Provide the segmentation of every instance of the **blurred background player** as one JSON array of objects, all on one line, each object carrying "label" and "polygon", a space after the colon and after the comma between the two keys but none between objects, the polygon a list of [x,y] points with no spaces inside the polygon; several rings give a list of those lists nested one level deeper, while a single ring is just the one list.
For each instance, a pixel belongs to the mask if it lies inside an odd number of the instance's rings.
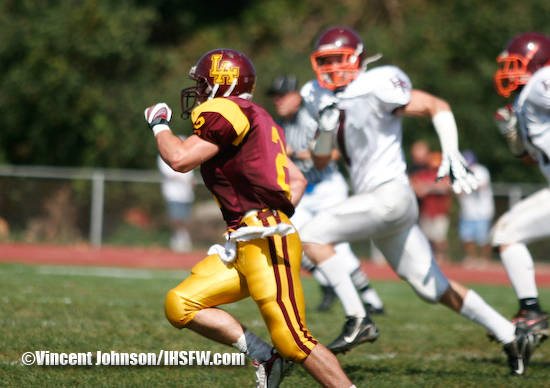
[{"label": "blurred background player", "polygon": [[490,243],[490,232],[495,211],[494,198],[491,183],[491,178],[489,170],[483,165],[478,163],[476,153],[471,150],[464,150],[463,155],[468,165],[469,170],[474,174],[478,182],[478,189],[470,194],[462,193],[458,196],[460,208],[458,224],[458,228],[459,236],[463,245],[466,256],[463,263],[466,267],[475,268],[485,268],[491,261],[492,249]]},{"label": "blurred background player", "polygon": [[[343,175],[339,172],[337,162],[339,155],[337,151],[333,150],[331,162],[323,170],[319,170],[314,167],[311,155],[310,147],[317,131],[317,121],[312,118],[302,106],[302,99],[298,90],[298,81],[296,75],[280,75],[274,79],[268,95],[272,97],[275,108],[279,118],[276,122],[284,129],[287,143],[287,155],[304,175],[308,182],[305,192],[296,208],[291,220],[293,224],[298,230],[315,215],[327,208],[344,200],[348,197],[349,187]],[[375,289],[369,286],[369,279],[361,268],[359,260],[353,252],[349,243],[345,242],[334,246],[342,258],[342,263],[348,270],[355,286],[361,295],[368,312],[372,314],[380,314],[384,312],[382,302]],[[319,312],[328,310],[336,299],[334,292],[322,272],[318,271],[312,261],[304,254],[302,260],[302,267],[311,272],[314,278],[320,283],[323,293],[323,298],[318,308]]]},{"label": "blurred background player", "polygon": [[[513,155],[528,165],[538,165],[545,178],[550,181],[550,38],[538,32],[529,32],[517,35],[509,41],[504,50],[497,58],[499,68],[494,75],[494,84],[498,93],[506,98],[516,93],[513,105],[507,105],[498,109],[494,116],[498,130],[504,137]],[[492,245],[498,248],[501,259],[519,300],[519,310],[513,319],[521,327],[526,327],[542,341],[548,337],[548,314],[541,311],[535,279],[535,265],[526,244],[550,238],[550,188],[545,188],[520,201],[499,218],[495,224],[492,235]]]},{"label": "blurred background player", "polygon": [[[164,161],[159,154],[157,161],[158,168],[162,175],[161,191],[167,206],[167,215],[170,221],[173,232],[170,241],[170,246],[173,251],[178,252],[188,252],[192,250],[192,241],[188,229],[188,223],[192,213],[192,208],[195,197],[195,193],[196,181],[193,172],[183,173],[175,171],[168,165]],[[185,136],[179,136],[181,140],[185,140]]]},{"label": "blurred background player", "polygon": [[449,180],[447,176],[440,180],[437,179],[438,170],[442,160],[441,152],[435,151],[428,153],[426,160],[426,165],[422,168],[413,169],[413,172],[409,174],[409,180],[418,200],[419,208],[419,225],[430,243],[437,263],[441,264],[450,262],[448,247],[448,234],[450,223],[450,212],[452,204],[452,189],[449,184]]},{"label": "blurred background player", "polygon": [[345,241],[349,242],[372,239],[397,274],[409,283],[423,300],[444,305],[490,330],[504,346],[512,374],[523,375],[535,346],[533,334],[514,325],[490,306],[474,291],[446,278],[435,261],[428,241],[417,224],[418,216],[417,201],[406,174],[406,164],[402,147],[402,116],[426,117],[431,119],[440,141],[443,155],[437,179],[450,175],[452,187],[455,193],[470,192],[477,188],[476,180],[468,170],[459,149],[456,123],[447,101],[413,88],[407,75],[396,66],[380,66],[366,71],[366,65],[373,60],[366,57],[362,40],[356,32],[346,27],[332,27],[322,33],[316,44],[311,60],[317,79],[306,84],[301,91],[308,111],[319,120],[320,134],[312,148],[313,159],[319,169],[329,162],[335,137],[343,157],[348,163],[354,194],[345,201],[318,214],[300,230],[305,252],[325,275],[341,300],[347,316],[342,334],[328,346],[335,354],[345,352],[362,343],[375,340],[379,335],[377,327],[368,316],[347,272],[343,270],[333,244]]},{"label": "blurred background player", "polygon": [[[314,338],[305,326],[305,307],[300,279],[301,243],[297,232],[289,220],[308,183],[302,174],[286,156],[284,132],[264,109],[251,101],[256,81],[254,65],[243,53],[228,49],[219,49],[206,53],[190,71],[189,76],[196,84],[181,91],[182,117],[191,119],[195,133],[184,141],[172,134],[169,124],[173,111],[163,102],[145,109],[145,117],[154,134],[161,157],[176,171],[187,172],[199,166],[205,185],[217,200],[227,225],[226,245],[210,247],[209,255],[192,269],[191,274],[178,286],[168,292],[165,302],[166,318],[178,329],[187,328],[211,340],[237,349],[251,358],[256,369],[257,388],[277,388],[291,367],[293,362],[300,364],[324,387],[355,387],[347,377],[334,355]],[[254,300],[270,333],[274,348],[245,328],[231,315],[217,306],[239,301],[248,297]]]},{"label": "blurred background player", "polygon": [[428,169],[429,157],[431,152],[430,148],[426,142],[422,140],[416,140],[412,145],[410,150],[411,152],[411,162],[408,168],[408,172],[409,176],[413,175],[417,170]]}]

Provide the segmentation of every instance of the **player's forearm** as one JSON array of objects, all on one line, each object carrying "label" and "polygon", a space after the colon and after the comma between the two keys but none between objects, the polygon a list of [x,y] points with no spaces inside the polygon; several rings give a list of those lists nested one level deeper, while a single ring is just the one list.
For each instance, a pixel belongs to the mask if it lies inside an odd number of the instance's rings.
[{"label": "player's forearm", "polygon": [[532,158],[528,155],[521,138],[518,133],[517,128],[516,129],[505,134],[503,136],[510,150],[514,156],[523,160],[524,157],[527,156],[527,160],[532,160]]},{"label": "player's forearm", "polygon": [[197,167],[218,153],[218,146],[201,139],[195,135],[188,137],[184,142],[177,136],[173,135],[171,131],[162,131],[155,136],[160,155],[165,161],[169,165],[176,171],[183,172],[187,172]]},{"label": "player's forearm", "polygon": [[289,158],[287,158],[288,162],[289,180],[290,189],[291,197],[291,201],[294,206],[297,206],[300,200],[304,193],[308,182],[303,174],[294,164]]},{"label": "player's forearm", "polygon": [[326,168],[332,160],[331,156],[330,155],[324,156],[320,156],[312,155],[312,158],[314,163],[314,167],[318,170],[322,170]]},{"label": "player's forearm", "polygon": [[512,105],[508,105],[498,108],[493,117],[496,125],[499,131],[504,138],[513,155],[521,159],[528,154],[527,153],[523,143],[523,140],[518,130],[518,124],[517,115]]}]

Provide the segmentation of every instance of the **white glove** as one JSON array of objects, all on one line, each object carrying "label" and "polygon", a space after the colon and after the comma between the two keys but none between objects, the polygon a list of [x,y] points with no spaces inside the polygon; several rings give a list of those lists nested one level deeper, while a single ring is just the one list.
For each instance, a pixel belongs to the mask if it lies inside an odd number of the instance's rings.
[{"label": "white glove", "polygon": [[494,115],[494,120],[497,127],[500,133],[505,136],[512,132],[517,132],[517,116],[510,104],[497,109]]},{"label": "white glove", "polygon": [[442,156],[442,161],[437,173],[437,181],[439,181],[449,174],[452,190],[458,195],[463,191],[467,194],[469,194],[478,188],[478,182],[472,172],[467,168],[467,164],[462,155],[458,150],[453,152],[444,152]]},{"label": "white glove", "polygon": [[497,109],[494,115],[494,121],[499,131],[506,141],[510,149],[514,156],[520,157],[526,154],[526,150],[521,137],[518,133],[517,120],[517,116],[511,105],[507,105],[498,109]]},{"label": "white glove", "polygon": [[318,120],[319,126],[319,134],[312,148],[313,153],[318,156],[325,156],[330,155],[333,147],[333,140],[337,129],[339,125],[340,113],[339,109],[335,105],[331,105],[324,108],[319,114]]},{"label": "white glove", "polygon": [[319,130],[329,132],[335,131],[339,124],[340,110],[336,106],[332,105],[324,108],[319,114]]},{"label": "white glove", "polygon": [[155,135],[164,130],[170,130],[168,125],[172,117],[172,111],[170,107],[165,103],[159,103],[148,108],[144,112],[145,118],[149,126],[153,131]]}]

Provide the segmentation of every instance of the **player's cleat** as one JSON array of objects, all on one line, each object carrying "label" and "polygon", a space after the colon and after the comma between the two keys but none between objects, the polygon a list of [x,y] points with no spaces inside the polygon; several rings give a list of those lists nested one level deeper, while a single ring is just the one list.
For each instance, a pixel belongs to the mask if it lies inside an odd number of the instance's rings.
[{"label": "player's cleat", "polygon": [[330,286],[321,286],[322,292],[323,294],[323,298],[320,304],[317,309],[319,311],[326,311],[331,308],[334,303],[336,300],[336,295],[332,287]]},{"label": "player's cleat", "polygon": [[550,333],[548,325],[548,314],[544,312],[540,312],[532,310],[522,310],[513,317],[512,321],[518,328],[529,331],[531,333],[535,336],[537,344],[543,343],[548,337]]},{"label": "player's cleat", "polygon": [[373,305],[369,303],[365,303],[364,306],[367,313],[367,315],[385,315],[385,311],[383,307],[379,308],[374,307]]},{"label": "player's cleat", "polygon": [[253,362],[256,372],[256,388],[278,388],[284,378],[290,374],[295,364],[283,358],[279,355],[275,349],[273,349],[271,359],[268,360],[261,363],[256,361]]},{"label": "player's cleat", "polygon": [[378,338],[380,334],[374,322],[367,316],[363,318],[347,317],[342,334],[330,344],[326,347],[335,354],[344,353],[364,342],[373,342]]},{"label": "player's cleat", "polygon": [[[512,317],[512,323],[519,328],[528,331],[535,335],[536,344],[539,345],[545,341],[549,337],[550,333],[548,325],[548,314],[545,312],[540,312],[532,310],[522,310]],[[497,340],[493,333],[486,334],[491,341],[497,341]]]},{"label": "player's cleat", "polygon": [[510,375],[513,376],[522,376],[526,375],[526,371],[532,354],[536,347],[536,340],[534,335],[530,332],[520,328],[516,328],[516,339],[511,343],[504,345],[504,350],[508,358],[508,362],[511,370]]}]

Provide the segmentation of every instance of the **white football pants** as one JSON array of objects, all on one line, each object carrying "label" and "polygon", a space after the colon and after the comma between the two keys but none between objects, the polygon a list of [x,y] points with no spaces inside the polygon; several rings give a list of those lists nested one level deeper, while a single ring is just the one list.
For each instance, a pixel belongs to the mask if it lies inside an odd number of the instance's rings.
[{"label": "white football pants", "polygon": [[416,197],[410,185],[395,181],[391,181],[381,185],[372,192],[354,195],[343,202],[321,212],[300,229],[300,235],[303,242],[322,244],[336,244],[343,241],[362,241],[372,239],[375,245],[382,253],[397,274],[411,285],[420,297],[429,302],[437,303],[450,284],[435,262],[428,240],[417,225],[418,209]]}]

